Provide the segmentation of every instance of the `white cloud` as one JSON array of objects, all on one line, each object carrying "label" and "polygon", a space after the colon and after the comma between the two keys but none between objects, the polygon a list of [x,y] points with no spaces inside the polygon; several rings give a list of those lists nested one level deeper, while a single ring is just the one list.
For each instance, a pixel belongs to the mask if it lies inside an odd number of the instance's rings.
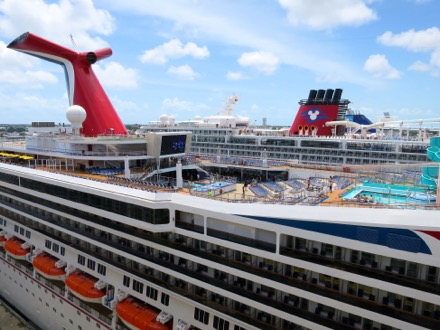
[{"label": "white cloud", "polygon": [[117,111],[121,119],[125,123],[144,123],[146,120],[146,114],[149,109],[149,105],[147,103],[143,103],[139,104],[135,101],[131,99],[123,99],[117,96],[113,96],[109,95],[109,99],[110,98],[113,105]]},{"label": "white cloud", "polygon": [[252,67],[266,74],[271,74],[275,72],[278,67],[279,63],[279,59],[274,55],[272,53],[260,51],[253,52],[243,53],[238,60],[239,64],[244,67]]},{"label": "white cloud", "polygon": [[64,96],[48,98],[43,97],[40,95],[35,95],[21,92],[12,94],[2,94],[0,91],[0,104],[3,104],[2,119],[2,123],[24,123],[26,124],[33,120],[44,121],[50,121],[61,122],[66,121],[65,110],[67,110],[68,104]]},{"label": "white cloud", "polygon": [[150,50],[145,51],[141,58],[141,62],[145,63],[156,64],[162,64],[167,63],[169,59],[173,59],[180,58],[186,56],[191,56],[197,59],[202,59],[210,56],[209,49],[205,46],[201,47],[192,42],[186,43],[184,46],[181,41],[177,39],[174,39],[169,41]]},{"label": "white cloud", "polygon": [[96,74],[102,85],[111,87],[120,88],[137,88],[138,76],[136,70],[129,68],[124,68],[120,63],[114,62],[108,62],[103,67],[99,65],[94,65],[93,69]]},{"label": "white cloud", "polygon": [[46,71],[43,71],[39,70],[37,71],[27,71],[26,74],[29,78],[33,80],[42,82],[47,83],[57,83],[58,81],[57,77],[54,75]]},{"label": "white cloud", "polygon": [[378,37],[378,41],[384,45],[399,47],[413,52],[430,53],[430,60],[428,65],[419,60],[410,66],[409,70],[424,72],[430,72],[431,75],[438,76],[438,70],[440,67],[440,28],[435,27],[417,31],[412,29],[399,34],[393,34],[392,32],[388,31]]},{"label": "white cloud", "polygon": [[324,29],[329,29],[341,26],[359,26],[377,19],[376,13],[367,6],[368,1],[358,0],[319,0],[309,1],[287,0],[278,0],[279,4],[286,9],[289,22],[294,25],[304,25],[310,28],[319,30]]},{"label": "white cloud", "polygon": [[193,80],[199,75],[188,65],[183,65],[181,66],[177,66],[179,67],[172,66],[168,69],[168,73],[169,73],[176,76],[181,79],[188,80]]},{"label": "white cloud", "polygon": [[76,43],[81,51],[87,51],[107,46],[107,43],[100,38],[90,34],[99,34],[108,35],[112,33],[114,29],[114,20],[108,11],[95,8],[92,0],[63,0],[56,3],[47,3],[42,0],[28,0],[24,1],[8,0],[4,0],[0,2],[0,28],[1,34],[9,38],[13,38],[17,37],[24,32],[23,25],[30,32],[37,34],[47,39],[64,45],[72,49],[72,44],[68,35],[73,34]]},{"label": "white cloud", "polygon": [[175,97],[176,98],[167,98],[162,101],[162,103],[163,109],[173,111],[192,111],[193,109],[192,103],[187,101],[181,100],[179,98]]},{"label": "white cloud", "polygon": [[162,102],[162,111],[168,115],[172,115],[176,118],[181,120],[186,119],[188,120],[195,117],[195,115],[206,112],[208,110],[212,110],[212,108],[202,103],[198,103],[182,100],[177,97],[172,98],[165,98]]},{"label": "white cloud", "polygon": [[436,49],[440,49],[440,30],[435,27],[419,31],[411,30],[398,34],[393,34],[392,32],[388,31],[378,37],[378,41],[384,45],[389,46],[394,46],[399,47],[415,52],[428,52]]},{"label": "white cloud", "polygon": [[228,72],[226,76],[227,80],[231,80],[235,81],[248,79],[247,78],[243,72]]},{"label": "white cloud", "polygon": [[409,68],[409,70],[413,71],[426,72],[430,71],[430,69],[431,69],[429,65],[420,61],[416,61],[416,62],[412,64]]},{"label": "white cloud", "polygon": [[440,68],[440,47],[431,53],[430,64],[437,67],[438,68]]},{"label": "white cloud", "polygon": [[[166,25],[162,24],[158,35],[184,38],[188,40],[195,38],[204,39],[209,48],[211,42],[224,45],[224,49],[238,46],[242,49],[255,49],[272,52],[279,58],[281,63],[308,70],[317,76],[340,76],[339,81],[347,81],[359,83],[364,83],[364,78],[361,73],[353,69],[351,62],[340,58],[346,56],[340,52],[344,48],[327,49],[325,59],[322,55],[323,46],[320,41],[321,38],[310,38],[306,35],[290,29],[286,31],[286,25],[280,14],[280,5],[275,1],[263,1],[259,1],[257,6],[249,6],[248,1],[206,1],[184,0],[163,2],[159,1],[142,1],[138,0],[130,1],[106,0],[106,8],[112,8],[112,12],[120,11],[148,19],[152,17],[158,18],[158,22],[167,21]],[[322,3],[335,0],[316,0]],[[302,2],[310,2],[315,8],[315,0]],[[298,47],[299,43],[305,47]]]},{"label": "white cloud", "polygon": [[0,69],[5,68],[3,69],[20,68],[30,68],[39,61],[35,58],[18,52],[7,48],[7,45],[2,41],[0,41]]},{"label": "white cloud", "polygon": [[43,83],[57,83],[58,81],[57,77],[49,72],[43,71],[31,71],[21,72],[9,70],[2,70],[0,73],[0,83],[4,83],[18,85],[29,88],[35,89],[39,89],[43,88]]},{"label": "white cloud", "polygon": [[396,79],[401,77],[401,72],[391,66],[388,61],[385,55],[376,54],[374,55],[370,55],[366,61],[364,65],[364,70],[372,74],[375,78]]}]

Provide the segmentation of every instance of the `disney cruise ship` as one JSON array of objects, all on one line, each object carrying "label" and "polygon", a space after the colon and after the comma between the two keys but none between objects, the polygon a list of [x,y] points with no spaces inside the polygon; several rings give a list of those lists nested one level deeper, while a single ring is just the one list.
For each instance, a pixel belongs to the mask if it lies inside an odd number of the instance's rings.
[{"label": "disney cruise ship", "polygon": [[158,121],[154,121],[140,127],[137,133],[142,135],[147,132],[168,131],[192,131],[192,143],[191,152],[203,156],[241,157],[258,158],[264,154],[270,159],[294,163],[336,165],[350,166],[355,165],[406,164],[427,162],[426,150],[429,146],[429,138],[440,130],[440,118],[413,120],[395,120],[387,113],[379,122],[373,123],[365,116],[349,108],[350,101],[342,98],[342,89],[310,90],[308,98],[299,101],[299,109],[291,126],[272,128],[267,125],[267,118],[263,118],[263,126],[250,125],[249,118],[234,115],[234,109],[239,99],[237,95],[228,97],[224,108],[214,115],[203,118],[197,116],[192,120],[178,122],[173,115],[162,114]]},{"label": "disney cruise ship", "polygon": [[157,329],[164,330],[347,329],[440,329],[440,230],[437,188],[440,138],[431,138],[426,154],[433,161],[417,171],[407,169],[390,177],[388,172],[364,174],[291,169],[288,180],[276,182],[238,182],[231,179],[214,178],[190,162],[191,135],[190,131],[145,133],[145,137],[129,136],[91,69],[93,63],[112,54],[110,49],[79,54],[30,33],[25,33],[9,44],[9,48],[61,64],[66,72],[71,103],[66,115],[72,125],[69,129],[45,123],[33,123],[34,133],[22,141],[2,142],[0,157],[0,295],[42,329]]}]

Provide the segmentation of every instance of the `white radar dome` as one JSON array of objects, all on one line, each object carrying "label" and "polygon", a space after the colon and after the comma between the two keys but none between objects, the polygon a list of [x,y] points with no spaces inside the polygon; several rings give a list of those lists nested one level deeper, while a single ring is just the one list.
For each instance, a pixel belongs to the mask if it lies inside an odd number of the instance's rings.
[{"label": "white radar dome", "polygon": [[168,115],[164,114],[160,116],[160,122],[165,125],[167,123],[168,119]]},{"label": "white radar dome", "polygon": [[168,121],[170,125],[174,125],[176,118],[175,117],[171,115],[170,117],[169,115]]},{"label": "white radar dome", "polygon": [[67,120],[71,123],[72,128],[81,128],[82,124],[85,120],[87,116],[86,112],[84,108],[78,105],[73,105],[68,108],[68,109],[66,113]]}]

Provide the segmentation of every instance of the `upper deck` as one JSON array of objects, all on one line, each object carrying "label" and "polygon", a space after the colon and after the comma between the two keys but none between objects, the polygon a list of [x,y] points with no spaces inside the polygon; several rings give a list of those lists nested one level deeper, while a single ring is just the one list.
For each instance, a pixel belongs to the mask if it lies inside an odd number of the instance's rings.
[{"label": "upper deck", "polygon": [[[436,209],[438,204],[436,185],[438,174],[436,138],[432,139],[429,157],[435,162],[406,165],[358,165],[348,166],[303,164],[289,160],[271,160],[266,157],[248,158],[221,155],[213,156],[189,155],[163,158],[161,163],[158,158],[147,154],[148,144],[146,139],[141,137],[111,136],[85,137],[40,135],[28,137],[25,141],[2,142],[1,150],[8,153],[0,155],[2,161],[42,170],[46,173],[56,173],[93,181],[95,185],[99,182],[133,190],[152,192],[185,194],[217,201],[236,203],[281,204],[291,205],[372,208]],[[179,182],[176,169],[178,158],[182,161],[184,174]]]}]

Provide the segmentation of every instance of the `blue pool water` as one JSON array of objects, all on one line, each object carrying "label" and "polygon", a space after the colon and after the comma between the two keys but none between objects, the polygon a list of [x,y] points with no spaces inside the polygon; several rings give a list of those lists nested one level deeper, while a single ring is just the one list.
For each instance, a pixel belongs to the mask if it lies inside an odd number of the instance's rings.
[{"label": "blue pool water", "polygon": [[427,194],[424,188],[407,187],[403,186],[392,185],[376,184],[367,183],[350,190],[342,196],[345,199],[356,199],[359,193],[362,197],[366,194],[368,201],[372,195],[374,202],[388,204],[424,204],[431,202],[426,199],[432,199],[431,203],[435,201],[433,193]]},{"label": "blue pool water", "polygon": [[203,185],[195,184],[194,186],[194,190],[198,192],[206,192],[212,190],[216,190],[231,185],[231,183],[229,182],[215,182],[207,185]]}]

